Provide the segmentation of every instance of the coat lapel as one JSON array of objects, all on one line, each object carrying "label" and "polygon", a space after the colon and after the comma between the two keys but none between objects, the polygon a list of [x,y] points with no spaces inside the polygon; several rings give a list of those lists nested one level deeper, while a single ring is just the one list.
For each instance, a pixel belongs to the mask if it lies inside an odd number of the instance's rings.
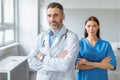
[{"label": "coat lapel", "polygon": [[44,42],[41,44],[44,44],[44,47],[42,48],[42,52],[46,54],[46,55],[50,55],[48,53],[50,49],[49,40],[49,35],[48,34],[44,35],[44,39],[43,37]]},{"label": "coat lapel", "polygon": [[53,46],[52,44],[51,49],[55,48],[59,43],[60,41],[63,36],[64,33],[65,35],[66,29],[67,28],[63,27],[62,28],[60,32],[53,43]]},{"label": "coat lapel", "polygon": [[50,49],[51,50],[52,50],[58,46],[60,41],[64,36],[65,32],[66,34],[67,29],[63,26],[61,30],[60,31],[60,32],[53,43]]}]

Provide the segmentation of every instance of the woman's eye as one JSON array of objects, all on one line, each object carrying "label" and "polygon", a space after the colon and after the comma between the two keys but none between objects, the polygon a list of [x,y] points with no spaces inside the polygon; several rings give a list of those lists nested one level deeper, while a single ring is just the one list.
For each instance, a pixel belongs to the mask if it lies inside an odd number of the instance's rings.
[{"label": "woman's eye", "polygon": [[93,25],[93,27],[96,27],[96,25]]}]

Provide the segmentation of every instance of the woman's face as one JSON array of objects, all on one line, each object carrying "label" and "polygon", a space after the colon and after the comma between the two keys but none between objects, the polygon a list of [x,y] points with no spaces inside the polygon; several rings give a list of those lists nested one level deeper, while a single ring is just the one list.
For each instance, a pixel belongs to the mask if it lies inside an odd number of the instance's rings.
[{"label": "woman's face", "polygon": [[98,24],[94,21],[88,21],[85,26],[85,28],[88,34],[88,36],[93,36],[93,37],[97,36],[97,32],[99,28]]}]

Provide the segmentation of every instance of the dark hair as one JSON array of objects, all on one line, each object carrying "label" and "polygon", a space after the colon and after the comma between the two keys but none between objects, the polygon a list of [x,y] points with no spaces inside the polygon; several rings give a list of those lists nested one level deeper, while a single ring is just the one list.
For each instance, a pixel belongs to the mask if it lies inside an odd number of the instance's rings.
[{"label": "dark hair", "polygon": [[59,3],[55,2],[50,3],[47,7],[47,9],[52,8],[59,8],[63,13],[64,11],[63,6]]},{"label": "dark hair", "polygon": [[[87,22],[90,21],[95,21],[98,25],[99,27],[100,23],[99,25],[99,20],[94,16],[90,16],[85,22],[85,26]],[[97,35],[97,36],[100,40],[100,28],[99,28],[96,35]],[[85,28],[84,35],[85,39],[88,35],[87,31],[86,30]]]}]

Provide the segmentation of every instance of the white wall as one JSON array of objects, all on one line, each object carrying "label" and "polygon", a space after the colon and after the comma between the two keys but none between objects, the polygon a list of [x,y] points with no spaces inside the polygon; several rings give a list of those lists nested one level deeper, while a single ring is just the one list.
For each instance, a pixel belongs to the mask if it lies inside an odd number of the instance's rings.
[{"label": "white wall", "polygon": [[38,0],[19,0],[19,37],[20,41],[19,39],[20,43],[19,50],[20,50],[20,54],[21,54],[25,55],[29,53],[30,50],[37,35],[38,27],[38,14],[37,16],[38,12]]},{"label": "white wall", "polygon": [[57,2],[61,3],[65,8],[70,9],[83,9],[87,8],[88,10],[88,8],[101,9],[106,9],[104,8],[111,9],[116,9],[120,8],[120,0],[41,0],[43,1],[43,5],[46,7],[49,3],[54,1]]},{"label": "white wall", "polygon": [[90,16],[95,16],[99,19],[100,23],[100,29],[101,27],[100,35],[101,33],[101,38],[107,40],[111,42],[119,42],[120,40],[119,35],[120,37],[120,9],[65,9],[66,18],[64,22],[66,23],[64,24],[68,26],[65,27],[67,27],[73,31],[77,34],[78,34],[79,38],[84,37],[83,34],[84,36],[84,24],[86,19]]}]

